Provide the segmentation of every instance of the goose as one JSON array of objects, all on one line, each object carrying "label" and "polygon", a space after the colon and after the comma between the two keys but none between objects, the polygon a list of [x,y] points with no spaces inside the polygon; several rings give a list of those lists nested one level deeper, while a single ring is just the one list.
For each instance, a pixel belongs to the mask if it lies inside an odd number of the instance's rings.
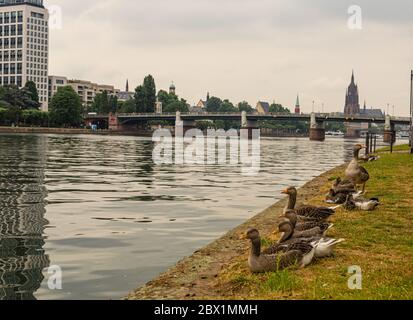
[{"label": "goose", "polygon": [[342,193],[346,193],[346,194],[350,193],[354,193],[356,192],[354,183],[348,180],[342,180],[341,178],[337,178],[334,183],[333,182],[332,188],[335,194]]},{"label": "goose", "polygon": [[375,198],[370,198],[372,199],[368,200],[361,198],[354,200],[353,196],[349,195],[346,201],[343,205],[343,208],[348,211],[352,211],[357,209],[363,211],[374,211],[376,207],[380,205],[380,203],[379,199]]},{"label": "goose", "polygon": [[348,166],[345,172],[345,174],[346,178],[356,185],[363,185],[362,190],[363,194],[365,191],[365,187],[367,182],[370,178],[370,176],[367,170],[359,164],[359,151],[366,147],[359,144],[357,144],[354,148],[354,155],[353,159]]},{"label": "goose", "polygon": [[279,231],[282,232],[281,237],[277,244],[267,249],[265,253],[269,253],[273,252],[273,248],[277,248],[278,245],[282,244],[286,244],[286,245],[295,243],[300,242],[306,242],[311,244],[315,249],[315,258],[323,258],[332,256],[334,253],[334,249],[336,245],[345,241],[345,239],[336,239],[325,237],[317,236],[305,238],[290,238],[293,233],[293,227],[290,221],[285,221],[284,225],[282,226],[282,230]]},{"label": "goose", "polygon": [[326,220],[335,213],[334,209],[326,207],[319,207],[307,205],[299,207],[300,208],[295,209],[296,202],[297,196],[297,189],[294,187],[290,187],[280,192],[283,194],[288,194],[289,200],[287,206],[284,210],[284,214],[288,210],[294,210],[297,215],[300,219],[305,221],[311,220],[315,220],[319,221]]},{"label": "goose", "polygon": [[330,189],[328,195],[327,193],[325,202],[331,204],[342,204],[346,201],[347,195],[347,193],[337,193],[332,189]]},{"label": "goose", "polygon": [[285,213],[284,217],[288,219],[291,223],[292,224],[295,231],[304,231],[313,229],[317,227],[320,228],[320,229],[324,236],[325,236],[327,231],[335,225],[326,222],[318,221],[298,222],[298,218],[294,210],[289,210]]},{"label": "goose", "polygon": [[280,223],[278,228],[280,233],[281,233],[281,237],[279,243],[281,243],[288,239],[296,239],[316,237],[320,237],[324,235],[325,231],[321,230],[320,226],[316,226],[310,229],[304,230],[299,231],[294,228],[294,224],[288,219],[282,219],[284,220]]},{"label": "goose", "polygon": [[346,200],[344,204],[343,203],[343,208],[347,211],[352,211],[356,209],[356,204],[352,195],[348,195]]},{"label": "goose", "polygon": [[304,245],[300,246],[299,245],[291,246],[286,245],[277,247],[276,251],[274,248],[274,253],[261,253],[261,238],[258,229],[249,229],[245,237],[251,241],[251,249],[248,264],[252,273],[274,272],[282,270],[289,267],[296,266],[303,267],[309,264],[313,259],[315,254],[315,250],[313,246]]}]

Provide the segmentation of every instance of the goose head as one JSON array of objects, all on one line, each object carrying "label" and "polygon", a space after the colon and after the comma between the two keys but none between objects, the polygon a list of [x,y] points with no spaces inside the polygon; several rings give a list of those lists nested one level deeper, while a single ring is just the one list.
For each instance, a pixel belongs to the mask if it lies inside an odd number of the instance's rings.
[{"label": "goose head", "polygon": [[281,190],[281,194],[293,195],[297,195],[297,189],[295,187],[291,186],[292,187],[289,187],[286,189],[282,191]]},{"label": "goose head", "polygon": [[286,211],[290,209],[294,209],[296,204],[297,194],[297,189],[294,187],[290,187],[286,189],[282,191],[281,190],[281,194],[285,194],[289,196],[289,201],[285,210]]},{"label": "goose head", "polygon": [[283,242],[288,240],[292,235],[294,231],[294,228],[292,224],[289,219],[284,219],[279,225],[279,231],[281,235],[281,237],[278,243],[283,243]]},{"label": "goose head", "polygon": [[261,252],[261,240],[259,231],[256,229],[252,228],[248,230],[245,236],[245,238],[250,240],[251,242],[251,253],[250,257],[252,258],[256,258],[260,256]]},{"label": "goose head", "polygon": [[261,237],[260,236],[260,235],[258,230],[253,228],[249,228],[247,232],[245,238],[250,240],[253,241]]},{"label": "goose head", "polygon": [[357,158],[358,161],[359,154],[361,150],[367,148],[365,145],[360,144],[356,144],[353,149],[354,153],[354,157]]}]

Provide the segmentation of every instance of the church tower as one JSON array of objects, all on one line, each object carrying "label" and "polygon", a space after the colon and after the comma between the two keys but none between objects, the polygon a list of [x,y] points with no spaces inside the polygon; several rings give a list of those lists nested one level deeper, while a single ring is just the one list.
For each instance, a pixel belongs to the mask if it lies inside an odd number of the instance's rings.
[{"label": "church tower", "polygon": [[174,95],[176,94],[176,88],[173,82],[172,83],[169,89],[169,94]]},{"label": "church tower", "polygon": [[[351,115],[355,115],[360,114],[361,110],[360,109],[359,96],[358,87],[355,82],[354,71],[353,71],[350,84],[347,90],[346,95],[344,113],[346,116]],[[353,123],[345,123],[346,131],[347,131],[345,137],[350,138],[359,138],[362,130],[362,125]]]},{"label": "church tower", "polygon": [[300,105],[299,99],[299,95],[297,93],[297,98],[295,108],[295,114],[301,114]]},{"label": "church tower", "polygon": [[346,115],[350,115],[359,114],[360,112],[359,96],[358,87],[356,83],[355,84],[354,70],[351,78],[351,82],[347,90],[346,95],[344,113]]}]

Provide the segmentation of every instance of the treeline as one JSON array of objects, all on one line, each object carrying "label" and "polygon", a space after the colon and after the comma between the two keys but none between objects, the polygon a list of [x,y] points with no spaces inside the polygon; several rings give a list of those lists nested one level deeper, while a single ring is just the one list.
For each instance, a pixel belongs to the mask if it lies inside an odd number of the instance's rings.
[{"label": "treeline", "polygon": [[34,82],[28,81],[22,89],[14,85],[0,86],[0,125],[17,126],[39,126],[46,127],[50,126],[63,127],[79,127],[82,122],[82,114],[83,108],[79,95],[70,87],[65,87],[59,88],[57,92],[49,103],[49,112],[45,112],[40,109],[41,105],[39,101],[38,91]]},{"label": "treeline", "polygon": [[19,88],[18,86],[14,85],[0,86],[0,124],[5,125],[18,125],[22,123],[42,126],[47,124],[49,121],[49,115],[39,110],[40,106],[38,93],[34,82],[29,81],[23,88]]},{"label": "treeline", "polygon": [[[65,127],[78,127],[82,125],[84,112],[95,112],[100,114],[117,113],[154,113],[156,101],[162,102],[163,113],[188,112],[190,107],[186,100],[173,93],[162,90],[157,91],[154,78],[149,75],[144,78],[143,83],[136,88],[133,96],[127,101],[118,101],[117,97],[105,92],[97,94],[90,106],[83,106],[80,98],[73,88],[69,86],[59,88],[49,103],[49,112],[44,112],[40,110],[39,98],[35,83],[30,81],[22,88],[12,85],[0,87],[0,125],[46,126]],[[228,113],[241,112],[253,113],[257,110],[244,101],[234,104],[227,99],[211,96],[206,103],[206,112],[212,112]],[[277,122],[273,121],[259,121],[259,127],[277,129],[296,129],[302,132],[308,131],[309,124],[304,122],[290,121]],[[239,128],[239,121],[206,121],[197,123],[199,128]],[[292,113],[289,109],[279,104],[273,103],[270,107],[270,113]],[[338,129],[336,125],[331,124],[334,129]]]}]

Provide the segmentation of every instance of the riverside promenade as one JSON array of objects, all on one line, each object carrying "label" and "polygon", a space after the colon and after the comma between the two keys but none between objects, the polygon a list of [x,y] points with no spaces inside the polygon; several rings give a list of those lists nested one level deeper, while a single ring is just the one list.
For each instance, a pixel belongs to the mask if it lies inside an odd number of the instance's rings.
[{"label": "riverside promenade", "polygon": [[[380,154],[381,158],[375,162],[365,164],[372,177],[367,186],[367,197],[379,197],[381,202],[380,207],[373,212],[347,212],[339,208],[332,220],[335,225],[328,236],[345,238],[346,242],[337,247],[335,258],[321,260],[304,269],[257,275],[250,274],[247,265],[249,242],[239,239],[249,227],[257,227],[262,234],[264,247],[277,240],[276,226],[286,202],[285,198],[212,243],[179,262],[174,267],[129,295],[126,299],[222,299],[226,300],[241,299],[413,299],[413,271],[410,267],[413,263],[412,241],[413,227],[413,156],[404,152],[394,154]],[[324,205],[323,199],[335,178],[343,175],[345,164],[325,173],[309,182],[299,190],[299,203],[303,203]],[[348,288],[348,268],[355,265],[360,266],[363,273],[363,290],[352,290]]]}]

